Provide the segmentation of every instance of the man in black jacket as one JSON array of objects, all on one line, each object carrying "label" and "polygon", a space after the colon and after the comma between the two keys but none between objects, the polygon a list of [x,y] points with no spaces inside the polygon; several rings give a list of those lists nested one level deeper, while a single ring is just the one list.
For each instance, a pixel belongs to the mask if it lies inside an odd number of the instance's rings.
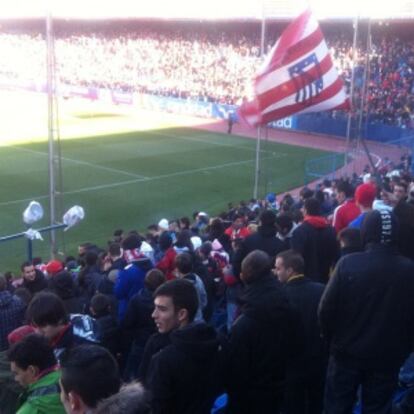
[{"label": "man in black jacket", "polygon": [[325,414],[348,413],[352,411],[358,387],[362,388],[362,412],[390,413],[392,396],[397,386],[399,368],[412,350],[414,335],[414,262],[397,254],[398,231],[396,220],[392,212],[384,211],[372,211],[367,214],[362,223],[361,233],[365,251],[348,255],[340,260],[321,300],[319,310],[319,318],[323,334],[330,343],[330,353],[325,396]]},{"label": "man in black jacket", "polygon": [[302,354],[290,361],[288,368],[288,378],[286,390],[285,414],[321,414],[323,410],[323,399],[327,361],[327,354],[325,344],[321,337],[317,317],[317,311],[319,302],[324,290],[323,284],[312,281],[304,275],[304,261],[301,255],[292,250],[288,250],[278,254],[275,264],[275,272],[284,289],[290,303],[299,313],[305,332],[305,348]]},{"label": "man in black jacket", "polygon": [[22,286],[29,290],[31,293],[33,295],[38,292],[42,291],[48,287],[48,283],[45,276],[40,270],[36,269],[32,263],[28,262],[24,262],[21,266],[22,278],[23,276],[23,282]]},{"label": "man in black jacket", "polygon": [[305,265],[305,273],[311,280],[323,283],[327,283],[330,269],[338,257],[338,247],[335,230],[320,213],[320,204],[318,200],[314,198],[307,198],[304,203],[304,210],[305,216],[303,222],[294,230],[291,241],[291,248],[301,254],[304,259]]},{"label": "man in black jacket", "polygon": [[167,282],[158,288],[154,294],[155,309],[153,315],[156,324],[160,332],[164,332],[172,323],[179,327],[170,333],[171,344],[164,348],[153,357],[150,365],[148,386],[151,394],[153,414],[209,414],[215,400],[223,391],[222,382],[223,375],[222,366],[221,346],[214,329],[201,322],[193,323],[198,307],[198,299],[196,290],[192,283],[182,279]]},{"label": "man in black jacket", "polygon": [[239,250],[235,253],[233,261],[234,271],[235,275],[239,277],[242,260],[250,253],[255,250],[261,250],[268,254],[273,262],[277,254],[286,249],[285,243],[277,237],[276,216],[274,212],[270,210],[266,210],[260,214],[260,223],[257,232],[246,237],[243,241]]},{"label": "man in black jacket", "polygon": [[242,300],[242,314],[233,325],[230,336],[227,387],[229,396],[228,413],[233,414],[275,414],[280,410],[285,390],[286,368],[287,361],[302,351],[303,343],[303,334],[297,315],[291,307],[281,285],[271,273],[271,261],[268,255],[264,251],[254,250],[242,261],[241,278],[246,287]]}]

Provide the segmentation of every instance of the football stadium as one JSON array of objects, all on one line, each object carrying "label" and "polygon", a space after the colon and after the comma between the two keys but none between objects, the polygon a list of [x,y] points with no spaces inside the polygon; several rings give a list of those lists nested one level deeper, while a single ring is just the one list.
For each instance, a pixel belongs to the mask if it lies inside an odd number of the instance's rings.
[{"label": "football stadium", "polygon": [[0,9],[0,390],[0,414],[109,413],[160,414],[405,414],[414,412],[414,159],[414,0],[398,0],[388,4],[352,1],[340,5],[323,0],[253,0],[199,3],[186,0],[154,0],[148,5],[123,0],[104,2],[6,0]]}]

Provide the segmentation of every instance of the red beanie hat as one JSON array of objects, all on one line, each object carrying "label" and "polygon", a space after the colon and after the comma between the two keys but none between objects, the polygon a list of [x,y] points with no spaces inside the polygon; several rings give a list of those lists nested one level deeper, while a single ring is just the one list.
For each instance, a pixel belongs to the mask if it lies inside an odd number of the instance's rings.
[{"label": "red beanie hat", "polygon": [[371,183],[360,184],[356,189],[355,194],[355,202],[360,205],[366,208],[369,207],[371,208],[375,199],[377,191],[375,185]]},{"label": "red beanie hat", "polygon": [[55,275],[56,274],[63,270],[64,266],[63,266],[62,262],[61,262],[57,260],[50,260],[52,261],[48,262],[45,268],[46,271],[49,276]]}]

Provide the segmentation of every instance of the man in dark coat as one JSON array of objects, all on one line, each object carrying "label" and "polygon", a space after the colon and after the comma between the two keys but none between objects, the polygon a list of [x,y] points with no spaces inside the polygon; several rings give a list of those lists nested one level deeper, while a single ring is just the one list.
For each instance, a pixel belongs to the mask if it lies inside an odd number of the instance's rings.
[{"label": "man in dark coat", "polygon": [[246,256],[251,252],[255,250],[261,250],[268,254],[273,262],[277,254],[286,249],[285,243],[284,243],[277,237],[276,216],[274,212],[270,210],[266,210],[260,214],[260,223],[257,232],[246,237],[243,241],[239,250],[235,254],[233,260],[234,272],[237,277],[240,273],[241,263]]},{"label": "man in dark coat", "polygon": [[271,272],[271,262],[269,257],[264,251],[254,250],[242,261],[241,278],[246,287],[243,297],[242,314],[233,325],[230,336],[227,387],[229,396],[228,413],[233,414],[274,414],[280,410],[285,391],[286,369],[287,361],[302,351],[303,341],[303,329],[280,284]]},{"label": "man in dark coat", "polygon": [[222,381],[223,375],[222,366],[221,346],[214,329],[202,322],[193,322],[198,308],[198,298],[196,290],[192,283],[184,279],[180,279],[167,282],[158,288],[154,295],[155,301],[154,319],[159,329],[164,330],[168,326],[172,324],[179,327],[171,332],[171,344],[163,349],[153,357],[150,368],[149,389],[151,394],[153,414],[162,414],[166,413],[175,414],[209,414],[216,398],[223,392]]},{"label": "man in dark coat", "polygon": [[301,254],[304,259],[305,265],[305,273],[311,280],[323,283],[327,283],[331,267],[335,262],[338,256],[338,247],[335,230],[329,224],[325,218],[320,215],[320,204],[318,200],[314,198],[307,198],[304,203],[304,208],[305,216],[303,221],[294,231],[292,236],[291,245],[292,249]]},{"label": "man in dark coat", "polygon": [[334,273],[327,286],[319,306],[319,318],[323,334],[330,343],[330,354],[325,395],[325,414],[343,414],[351,412],[356,398],[357,389],[361,386],[362,412],[389,413],[391,409],[392,396],[397,386],[399,369],[412,350],[414,335],[414,262],[398,254],[397,249],[398,234],[397,223],[393,213],[384,210],[368,212],[362,223],[361,233],[365,251],[344,256],[338,263]]},{"label": "man in dark coat", "polygon": [[22,286],[29,290],[32,295],[45,289],[48,287],[48,283],[44,275],[40,270],[36,269],[32,263],[28,262],[24,262],[21,266],[22,275],[23,279],[23,283]]},{"label": "man in dark coat", "polygon": [[320,414],[323,410],[323,399],[327,361],[327,352],[325,344],[320,334],[317,317],[317,311],[319,302],[324,290],[324,285],[310,280],[304,274],[304,262],[302,256],[292,250],[288,250],[278,254],[275,264],[275,272],[285,291],[290,303],[299,313],[305,332],[305,344],[304,353],[291,361],[288,367],[288,376],[285,405],[285,414]]}]

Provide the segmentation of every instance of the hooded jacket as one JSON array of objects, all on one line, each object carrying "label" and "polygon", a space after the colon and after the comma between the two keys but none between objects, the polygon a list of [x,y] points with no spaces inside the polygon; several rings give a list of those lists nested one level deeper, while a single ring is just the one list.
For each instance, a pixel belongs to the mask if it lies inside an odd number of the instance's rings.
[{"label": "hooded jacket", "polygon": [[22,325],[23,325],[24,313],[26,308],[23,302],[17,297],[11,294],[9,291],[5,290],[0,292],[0,351],[6,350],[8,348],[7,335],[15,329]]},{"label": "hooded jacket", "polygon": [[376,369],[380,366],[384,369],[398,369],[412,350],[414,342],[414,262],[398,254],[395,246],[397,237],[393,214],[375,211],[368,214],[362,225],[362,237],[367,244],[364,252],[351,254],[342,258],[338,263],[333,276],[329,282],[319,305],[319,319],[323,334],[330,342],[331,352],[338,358],[358,368]]},{"label": "hooded jacket", "polygon": [[337,259],[339,254],[339,247],[336,238],[336,234],[334,228],[330,226],[325,218],[318,216],[306,216],[304,220],[294,231],[292,236],[291,245],[292,249],[298,252],[303,256],[305,264],[305,275],[315,282],[327,283],[331,267]]},{"label": "hooded jacket", "polygon": [[60,390],[59,385],[60,371],[54,371],[45,375],[34,383],[29,385],[28,390],[21,395],[21,405],[16,414],[65,414],[65,410],[60,400]]},{"label": "hooded jacket", "polygon": [[115,284],[114,293],[119,302],[118,305],[118,316],[120,321],[122,321],[125,315],[130,299],[144,287],[144,282],[145,276],[148,270],[152,269],[153,266],[151,261],[144,255],[140,255],[133,259],[135,260],[120,271]]},{"label": "hooded jacket", "polygon": [[222,381],[223,377],[221,346],[214,329],[203,323],[193,323],[186,327],[172,332],[171,336],[171,344],[163,349],[153,358],[150,371],[149,388],[152,398],[153,414],[209,414],[215,400],[223,391]]},{"label": "hooded jacket", "polygon": [[298,316],[291,307],[280,283],[270,274],[247,285],[245,292],[242,298],[242,313],[233,326],[230,337],[229,352],[229,365],[227,382],[228,386],[229,400],[228,412],[233,414],[274,414],[280,406],[283,394],[286,369],[286,364],[289,358],[297,356],[303,349],[304,339],[303,328],[300,323]]}]

